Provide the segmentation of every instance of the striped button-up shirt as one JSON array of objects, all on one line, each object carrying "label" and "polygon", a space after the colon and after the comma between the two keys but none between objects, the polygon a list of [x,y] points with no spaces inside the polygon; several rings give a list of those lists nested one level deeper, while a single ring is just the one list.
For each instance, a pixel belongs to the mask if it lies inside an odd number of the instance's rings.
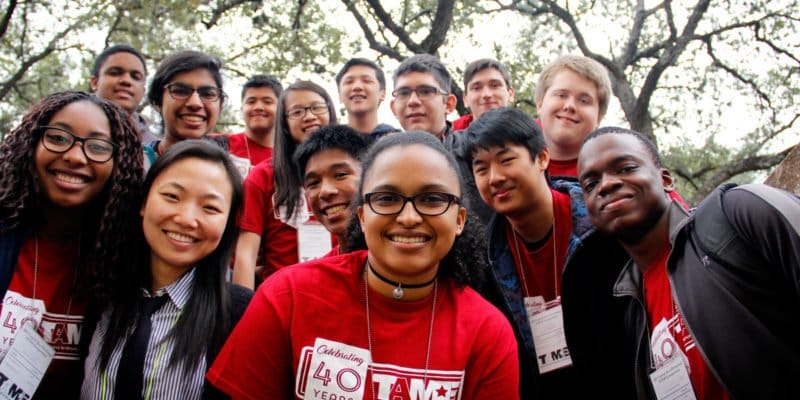
[{"label": "striped button-up shirt", "polygon": [[[174,282],[156,292],[156,296],[169,295],[169,301],[151,316],[152,327],[144,362],[144,381],[142,385],[142,397],[146,399],[200,399],[203,391],[206,362],[205,356],[201,357],[198,364],[185,376],[183,368],[180,364],[173,368],[169,366],[170,357],[173,353],[175,342],[173,338],[166,340],[169,332],[175,324],[189,297],[193,288],[194,268]],[[81,391],[81,399],[113,399],[116,377],[126,340],[118,342],[111,355],[107,368],[99,371],[99,358],[102,340],[108,328],[110,311],[106,310],[101,317],[90,343],[89,352],[84,368],[85,375]],[[146,298],[151,295],[144,290]],[[133,329],[128,333],[128,337],[132,334]]]}]

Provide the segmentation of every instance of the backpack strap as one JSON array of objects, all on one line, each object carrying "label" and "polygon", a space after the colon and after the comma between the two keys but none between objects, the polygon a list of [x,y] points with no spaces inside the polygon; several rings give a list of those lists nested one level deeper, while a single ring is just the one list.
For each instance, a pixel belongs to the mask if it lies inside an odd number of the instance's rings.
[{"label": "backpack strap", "polygon": [[693,215],[693,222],[694,228],[692,234],[694,241],[706,255],[712,258],[718,263],[731,267],[755,267],[763,263],[750,248],[749,244],[741,239],[733,227],[724,211],[723,198],[726,191],[733,190],[745,190],[757,196],[770,205],[786,219],[800,236],[800,215],[788,211],[797,209],[800,199],[792,194],[766,185],[758,184],[737,185],[729,183],[720,186],[697,207]]}]

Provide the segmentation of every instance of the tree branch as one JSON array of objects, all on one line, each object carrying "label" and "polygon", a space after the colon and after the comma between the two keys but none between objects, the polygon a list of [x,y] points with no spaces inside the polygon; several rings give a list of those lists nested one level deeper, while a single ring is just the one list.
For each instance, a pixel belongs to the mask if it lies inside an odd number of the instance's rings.
[{"label": "tree branch", "polygon": [[366,0],[367,4],[371,7],[374,13],[378,18],[381,24],[391,31],[411,52],[416,54],[421,53],[426,53],[425,49],[411,39],[408,33],[405,29],[397,25],[382,6],[380,0]]},{"label": "tree branch", "polygon": [[4,36],[10,24],[10,21],[13,15],[15,9],[18,3],[16,0],[10,0],[5,13],[0,21],[0,39]]},{"label": "tree branch", "polygon": [[208,21],[201,21],[207,30],[210,29],[219,22],[220,18],[227,12],[244,4],[249,2],[256,3],[260,3],[260,0],[232,0],[230,1],[224,2],[217,8],[213,9],[211,16]]},{"label": "tree branch", "polygon": [[388,56],[396,60],[401,61],[404,57],[394,49],[378,42],[375,37],[371,29],[364,18],[358,10],[352,0],[342,0],[348,10],[353,15],[362,31],[371,49]]},{"label": "tree branch", "polygon": [[768,169],[780,163],[789,153],[793,147],[787,149],[775,154],[756,156],[752,156],[744,158],[734,157],[734,161],[718,169],[716,173],[701,186],[692,198],[690,202],[696,204],[711,192],[714,188],[735,176],[747,172]]},{"label": "tree branch", "polygon": [[771,109],[772,103],[770,97],[760,89],[759,85],[753,80],[743,76],[740,72],[721,61],[714,52],[711,41],[711,37],[708,37],[705,41],[707,53],[711,58],[713,62],[713,65],[723,70],[741,82],[752,88],[761,99],[767,103]]},{"label": "tree branch", "polygon": [[427,37],[422,41],[421,46],[428,54],[436,54],[438,50],[442,45],[446,39],[447,33],[451,26],[453,16],[454,0],[439,0],[435,16],[432,23],[432,27]]}]

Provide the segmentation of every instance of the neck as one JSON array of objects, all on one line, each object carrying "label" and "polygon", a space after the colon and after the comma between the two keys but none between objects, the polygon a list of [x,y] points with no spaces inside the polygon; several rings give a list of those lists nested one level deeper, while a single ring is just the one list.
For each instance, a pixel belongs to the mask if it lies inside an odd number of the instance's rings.
[{"label": "neck", "polygon": [[164,262],[155,260],[155,256],[151,253],[151,274],[152,278],[151,285],[151,292],[154,293],[159,289],[165,287],[179,279],[184,274],[192,268],[191,266],[187,267],[178,267],[165,264]]},{"label": "neck", "polygon": [[559,145],[548,140],[545,141],[549,150],[550,159],[558,161],[565,161],[574,160],[578,158],[580,147],[576,149]]},{"label": "neck", "polygon": [[[384,271],[379,271],[379,267],[375,267],[370,261],[367,261],[366,274],[367,272],[367,282],[370,288],[376,291],[386,298],[394,299],[400,301],[414,301],[427,297],[433,290],[434,284],[438,267],[432,271],[409,282],[397,279]],[[395,283],[399,283],[402,290],[402,297],[398,298],[395,296],[398,285]],[[405,285],[422,285],[422,287],[408,287]],[[384,280],[390,280],[393,283],[389,283]]]},{"label": "neck", "polygon": [[543,239],[553,227],[554,217],[554,204],[552,194],[549,189],[539,199],[535,199],[529,204],[536,204],[534,208],[525,210],[517,215],[509,215],[506,217],[514,231],[528,243],[534,243]]},{"label": "neck", "polygon": [[634,239],[627,241],[619,239],[621,244],[631,258],[643,272],[658,258],[660,252],[665,244],[669,243],[669,210],[666,210],[650,230],[642,234],[631,235],[632,238],[638,238],[638,240]]},{"label": "neck", "polygon": [[264,131],[256,130],[258,131],[253,131],[248,128],[245,131],[245,136],[252,141],[264,147],[273,147],[274,141],[274,128],[269,129]]},{"label": "neck", "polygon": [[348,113],[348,125],[352,128],[359,132],[367,134],[371,133],[378,125],[377,110],[372,112],[358,113]]},{"label": "neck", "polygon": [[36,233],[39,238],[58,244],[66,244],[79,239],[81,231],[81,223],[78,221],[84,221],[85,217],[85,213],[82,208],[75,208],[67,209],[61,208],[55,209],[52,207],[46,207],[43,212],[44,224],[38,227]]}]

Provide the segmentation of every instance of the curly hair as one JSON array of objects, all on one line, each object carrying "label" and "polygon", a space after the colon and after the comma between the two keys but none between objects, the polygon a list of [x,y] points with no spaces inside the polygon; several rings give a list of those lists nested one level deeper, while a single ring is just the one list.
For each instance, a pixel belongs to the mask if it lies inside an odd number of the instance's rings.
[{"label": "curly hair", "polygon": [[[440,262],[439,275],[451,277],[459,284],[470,286],[477,291],[481,291],[485,284],[488,261],[484,231],[477,217],[468,213],[463,230],[455,240],[451,249]],[[450,168],[459,180],[459,193],[464,194],[464,182],[459,173],[458,165],[453,157],[436,137],[426,132],[417,131],[387,135],[371,147],[362,161],[362,173],[357,197],[353,200],[356,208],[364,205],[363,185],[377,157],[386,150],[396,147],[406,147],[414,145],[420,145],[433,149],[442,155],[447,161]],[[344,247],[347,252],[358,250],[367,249],[365,237],[358,218],[354,216],[350,218],[346,233],[347,241]]]},{"label": "curly hair", "polygon": [[51,94],[32,106],[23,118],[22,123],[8,134],[0,145],[0,229],[7,231],[18,229],[32,229],[44,223],[40,212],[43,205],[35,164],[35,152],[41,137],[38,127],[49,123],[55,114],[69,104],[80,101],[90,102],[102,110],[107,117],[111,131],[111,140],[119,146],[113,157],[114,166],[111,176],[103,189],[86,208],[89,212],[86,221],[82,221],[81,241],[78,280],[80,292],[91,290],[93,294],[103,296],[106,281],[112,277],[113,266],[125,258],[121,244],[128,235],[137,212],[138,199],[141,195],[142,171],[142,153],[139,133],[135,123],[123,109],[113,103],[84,92],[66,91]]}]

